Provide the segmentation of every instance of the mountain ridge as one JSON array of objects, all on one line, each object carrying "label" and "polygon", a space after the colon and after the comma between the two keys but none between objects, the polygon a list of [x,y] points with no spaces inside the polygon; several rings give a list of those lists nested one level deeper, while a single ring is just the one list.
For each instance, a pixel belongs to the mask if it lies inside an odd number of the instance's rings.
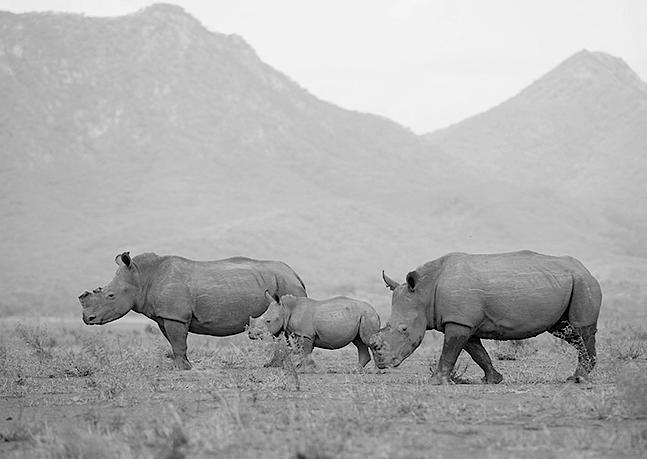
[{"label": "mountain ridge", "polygon": [[[5,103],[0,109],[0,209],[4,225],[1,229],[0,287],[6,294],[0,304],[17,312],[26,301],[37,310],[52,308],[64,314],[77,309],[76,292],[103,282],[114,273],[113,256],[121,251],[175,254],[197,259],[213,259],[236,255],[285,260],[301,274],[313,295],[356,294],[387,308],[379,272],[404,272],[447,251],[507,251],[522,248],[577,256],[600,271],[609,272],[625,262],[600,263],[602,246],[618,260],[639,258],[630,221],[589,209],[587,196],[566,197],[551,183],[513,181],[459,155],[446,144],[435,145],[385,117],[351,111],[319,99],[279,71],[261,61],[251,47],[239,37],[212,32],[178,7],[153,6],[125,16],[106,18],[44,13],[0,16],[0,96]],[[530,139],[545,144],[541,136]],[[505,125],[495,131],[506,134]]]},{"label": "mountain ridge", "polygon": [[473,164],[479,162],[493,174],[515,183],[530,182],[543,183],[572,197],[583,199],[589,198],[604,211],[616,208],[626,201],[632,203],[643,222],[647,214],[638,205],[647,197],[642,181],[646,165],[643,152],[647,150],[647,138],[642,134],[647,128],[647,86],[629,66],[620,59],[604,53],[581,51],[564,61],[516,95],[487,111],[444,129],[425,135],[428,141],[445,152]]}]

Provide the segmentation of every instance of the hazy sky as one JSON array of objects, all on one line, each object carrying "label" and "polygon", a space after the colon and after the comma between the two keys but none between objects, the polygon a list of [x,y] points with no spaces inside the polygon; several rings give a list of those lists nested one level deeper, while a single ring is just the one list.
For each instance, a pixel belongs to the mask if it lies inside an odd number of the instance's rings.
[{"label": "hazy sky", "polygon": [[[544,0],[540,1],[496,0],[445,1],[407,0],[239,0],[221,1],[176,0],[171,2],[181,6],[212,31],[240,34],[254,47],[263,60],[289,76],[317,96],[346,108],[384,115],[420,133],[440,128],[492,107],[513,95],[575,52],[583,48],[610,53],[625,60],[643,80],[647,80],[647,0]],[[119,15],[133,12],[154,2],[141,0],[86,1],[80,0],[0,0],[0,9],[16,12],[45,10],[79,12],[88,15]]]}]

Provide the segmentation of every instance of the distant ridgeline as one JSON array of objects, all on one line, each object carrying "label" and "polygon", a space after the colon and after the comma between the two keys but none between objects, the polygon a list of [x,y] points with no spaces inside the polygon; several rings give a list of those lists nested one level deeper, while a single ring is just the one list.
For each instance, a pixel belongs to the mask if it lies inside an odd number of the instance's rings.
[{"label": "distant ridgeline", "polygon": [[647,108],[646,86],[621,60],[599,53],[579,52],[516,96],[489,111],[436,133],[420,136],[384,117],[350,111],[320,100],[286,76],[261,61],[243,38],[209,31],[178,6],[155,5],[124,17],[98,18],[56,13],[0,14],[0,203],[1,235],[0,288],[4,292],[0,312],[21,313],[26,308],[55,314],[78,312],[75,297],[88,285],[97,285],[114,271],[113,258],[118,252],[176,254],[200,260],[237,255],[286,260],[301,274],[312,293],[375,296],[373,303],[387,302],[379,275],[382,269],[403,273],[450,250],[496,251],[526,248],[552,253],[569,253],[602,270],[614,259],[624,266],[627,255],[645,257],[645,203]]}]

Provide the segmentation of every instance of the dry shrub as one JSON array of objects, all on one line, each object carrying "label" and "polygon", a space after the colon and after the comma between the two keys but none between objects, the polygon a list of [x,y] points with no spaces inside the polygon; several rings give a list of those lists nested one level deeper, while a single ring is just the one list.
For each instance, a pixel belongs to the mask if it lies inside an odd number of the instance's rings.
[{"label": "dry shrub", "polygon": [[297,339],[293,336],[289,336],[287,342],[283,337],[271,338],[271,342],[267,336],[263,338],[263,342],[270,342],[269,347],[271,354],[268,362],[264,364],[264,367],[275,367],[282,368],[286,378],[293,381],[296,391],[300,391],[300,380],[296,368],[295,359],[298,359],[302,354],[302,348]]},{"label": "dry shrub", "polygon": [[26,326],[19,322],[16,327],[16,332],[21,339],[34,351],[40,360],[50,360],[52,357],[52,349],[56,344],[55,340],[48,335],[46,327],[41,325],[33,326]]},{"label": "dry shrub", "polygon": [[42,431],[44,427],[42,423],[38,422],[28,422],[21,419],[21,415],[17,420],[11,423],[7,428],[0,431],[0,442],[18,442],[33,441],[36,436]]},{"label": "dry shrub", "polygon": [[645,342],[629,338],[627,339],[608,339],[608,350],[610,357],[616,360],[635,360],[643,358],[647,353],[647,343]]},{"label": "dry shrub", "polygon": [[48,441],[43,442],[41,448],[47,451],[46,457],[57,459],[96,459],[129,458],[136,457],[129,444],[116,438],[112,435],[103,433],[76,431],[54,436]]},{"label": "dry shrub", "polygon": [[495,345],[496,347],[493,353],[494,357],[498,360],[503,360],[514,361],[518,359],[524,358],[537,352],[537,347],[529,342],[528,340],[509,340],[507,341],[495,341]]},{"label": "dry shrub", "polygon": [[246,362],[246,356],[244,352],[238,347],[232,343],[229,343],[229,345],[222,348],[218,354],[220,360],[220,364],[225,368],[231,369],[236,368],[241,368],[245,366]]},{"label": "dry shrub", "polygon": [[647,357],[647,331],[641,327],[637,327],[625,324],[619,327],[620,329],[614,333],[612,338],[608,338],[607,341],[609,355],[615,360],[635,360]]}]

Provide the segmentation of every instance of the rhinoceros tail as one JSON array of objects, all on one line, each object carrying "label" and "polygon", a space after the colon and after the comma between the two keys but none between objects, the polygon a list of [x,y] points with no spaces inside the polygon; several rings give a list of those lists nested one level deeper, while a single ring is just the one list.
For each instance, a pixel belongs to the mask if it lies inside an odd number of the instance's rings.
[{"label": "rhinoceros tail", "polygon": [[359,330],[359,335],[362,341],[367,345],[371,336],[378,332],[380,328],[380,319],[378,314],[371,308],[370,309],[366,308],[369,310],[364,311],[360,317]]}]

